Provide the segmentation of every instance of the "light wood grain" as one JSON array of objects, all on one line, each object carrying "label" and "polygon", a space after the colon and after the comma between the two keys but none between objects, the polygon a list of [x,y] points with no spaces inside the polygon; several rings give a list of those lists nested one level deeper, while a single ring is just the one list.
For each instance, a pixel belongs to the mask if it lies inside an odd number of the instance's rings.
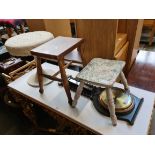
[{"label": "light wood grain", "polygon": [[54,57],[56,58],[62,55],[66,55],[79,46],[83,41],[83,39],[81,38],[77,38],[65,37],[59,36],[54,39],[47,42],[31,50],[32,55],[36,55],[43,56],[46,58],[50,58],[49,59]]},{"label": "light wood grain", "polygon": [[26,22],[28,26],[30,31],[32,32],[33,31],[45,31],[45,27],[44,20],[42,19],[26,19]]},{"label": "light wood grain", "polygon": [[127,55],[129,43],[128,41],[120,50],[115,56],[115,59],[118,60],[126,61],[127,57]]},{"label": "light wood grain", "polygon": [[129,45],[127,53],[127,57],[126,64],[125,73],[128,74],[133,63],[134,62],[137,55],[138,50],[139,46],[139,43],[141,35],[142,28],[143,24],[143,20],[141,19],[142,20],[136,19],[123,19],[118,21],[118,31],[116,32],[121,33],[126,33],[127,35],[127,40],[129,41]]},{"label": "light wood grain", "polygon": [[127,41],[127,34],[123,33],[117,33],[116,38],[115,50],[114,55],[116,55],[121,49],[125,44]]},{"label": "light wood grain", "polygon": [[82,51],[84,63],[85,65],[93,58],[97,57],[102,58],[113,59],[114,56],[115,44],[117,29],[117,20],[97,20],[99,19],[83,20],[79,19],[75,21],[77,22],[76,23],[77,37],[81,37],[85,39],[85,42],[83,46],[82,47]]},{"label": "light wood grain", "polygon": [[45,30],[50,32],[54,34],[55,37],[59,36],[63,36],[70,37],[72,36],[71,33],[70,20],[68,19],[44,19]]}]

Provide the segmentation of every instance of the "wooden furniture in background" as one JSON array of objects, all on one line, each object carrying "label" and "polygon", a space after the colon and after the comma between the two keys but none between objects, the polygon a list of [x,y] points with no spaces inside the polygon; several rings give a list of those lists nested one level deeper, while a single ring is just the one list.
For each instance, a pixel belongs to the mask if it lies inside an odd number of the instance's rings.
[{"label": "wooden furniture in background", "polygon": [[[143,22],[143,20],[125,20],[127,19],[121,20],[103,20],[93,19],[87,20],[77,19],[76,22],[77,37],[81,37],[85,39],[85,44],[82,46],[83,50],[82,49],[84,62],[85,65],[93,58],[97,57],[109,59],[114,59],[114,58],[122,60],[126,60],[126,64],[125,71],[126,75],[128,73],[136,57],[138,50],[141,33]],[[119,38],[122,38],[121,41],[119,41]]]},{"label": "wooden furniture in background", "polygon": [[128,74],[136,58],[139,48],[139,44],[142,30],[143,24],[143,20],[141,19],[119,19],[118,22],[118,27],[117,32],[120,33],[126,33],[127,35],[127,40],[129,41],[129,45],[128,47],[126,63],[125,72],[126,76]]},{"label": "wooden furniture in background", "polygon": [[55,37],[59,36],[63,36],[70,37],[72,36],[71,33],[70,20],[68,19],[44,19],[45,30],[54,34]]},{"label": "wooden furniture in background", "polygon": [[[125,60],[126,62],[125,73],[127,74],[136,58],[139,47],[139,43],[143,24],[143,20],[133,19],[120,19],[122,20],[114,19],[116,20],[111,19],[107,20],[103,19],[91,19],[87,20],[83,19],[70,19],[72,20],[66,19],[61,19],[57,20],[53,19],[37,20],[32,19],[31,22],[27,22],[29,26],[31,24],[34,29],[31,28],[30,30],[38,30],[38,27],[40,30],[44,30],[51,31],[54,35],[55,36],[71,36],[71,30],[70,23],[75,23],[77,37],[81,37],[85,39],[85,43],[82,47],[83,51],[83,56],[84,64],[86,65],[92,58],[97,57],[111,59]],[[73,56],[78,58],[79,56]],[[39,27],[40,24],[40,29]]]},{"label": "wooden furniture in background", "polygon": [[32,31],[46,31],[51,32],[54,36],[55,37],[60,36],[64,36],[71,37],[71,33],[70,20],[68,19],[27,19],[27,24],[31,32]]},{"label": "wooden furniture in background", "polygon": [[45,31],[45,27],[44,20],[42,19],[26,19],[26,22],[29,28],[29,30],[30,32],[35,31]]},{"label": "wooden furniture in background", "polygon": [[[76,48],[80,47],[82,42],[83,42],[83,39],[79,38],[61,37],[56,37],[56,38],[46,43],[31,50],[31,54],[34,56],[36,56],[37,64],[37,71],[39,86],[40,89],[39,90],[40,93],[43,93],[43,76],[52,80],[62,82],[68,98],[68,102],[71,106],[72,104],[72,99],[68,82],[67,76],[65,70],[72,62],[72,61],[65,65],[64,58],[67,54],[71,52]],[[52,59],[56,59],[58,62],[59,67],[60,71],[57,72],[51,76],[43,74],[41,64],[41,59],[49,60]],[[56,76],[60,73],[61,75],[61,79],[57,77]]]},{"label": "wooden furniture in background", "polygon": [[115,44],[117,29],[117,20],[105,20],[99,19],[101,20],[95,19],[84,20],[82,19],[77,19],[76,21],[76,25],[77,37],[81,37],[85,39],[85,42],[82,47],[82,53],[84,62],[84,66],[85,65],[90,62],[92,58],[98,57],[108,59],[113,59],[114,57]]},{"label": "wooden furniture in background", "polygon": [[115,57],[116,60],[121,60],[126,61],[127,57],[128,45],[129,47],[129,42],[126,42],[124,46],[120,49],[118,53],[116,53],[114,57]]},{"label": "wooden furniture in background", "polygon": [[125,33],[117,33],[116,38],[115,45],[114,58],[117,60],[121,60],[126,61],[127,57],[128,47],[129,43],[127,39],[127,34]]},{"label": "wooden furniture in background", "polygon": [[127,41],[127,34],[123,33],[117,33],[115,47],[115,53],[116,55],[119,51]]},{"label": "wooden furniture in background", "polygon": [[153,39],[155,32],[155,20],[151,19],[153,20],[147,19],[145,19],[143,25],[143,27],[146,27],[150,29],[149,40],[149,44],[151,47],[153,40]]},{"label": "wooden furniture in background", "polygon": [[[74,20],[64,19],[27,19],[27,24],[31,32],[32,31],[43,31],[45,30],[52,33],[54,36],[55,37],[60,36],[64,36],[71,37],[72,36],[71,31],[70,23],[73,22],[74,22]],[[69,53],[69,54],[65,56],[65,60],[68,61],[72,60],[75,63],[72,63],[72,65],[76,65],[81,66],[82,60],[81,61],[81,56],[79,54],[78,50],[73,51],[75,52]],[[54,61],[56,60],[51,60]]]}]

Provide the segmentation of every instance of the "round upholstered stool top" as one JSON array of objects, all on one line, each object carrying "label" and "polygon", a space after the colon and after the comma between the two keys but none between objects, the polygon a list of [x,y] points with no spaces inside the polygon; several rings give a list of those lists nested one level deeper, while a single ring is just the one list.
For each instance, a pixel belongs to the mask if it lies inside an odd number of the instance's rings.
[{"label": "round upholstered stool top", "polygon": [[33,31],[35,32],[22,33],[24,34],[17,35],[8,39],[5,43],[6,48],[11,55],[16,56],[27,56],[31,55],[30,51],[34,48],[54,38],[53,34],[49,32],[45,31]]}]

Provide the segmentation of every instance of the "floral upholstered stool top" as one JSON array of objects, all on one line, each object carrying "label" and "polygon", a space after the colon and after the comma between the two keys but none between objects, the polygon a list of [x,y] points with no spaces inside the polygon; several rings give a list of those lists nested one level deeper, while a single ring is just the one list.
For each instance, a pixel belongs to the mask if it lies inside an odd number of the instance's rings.
[{"label": "floral upholstered stool top", "polygon": [[75,107],[83,89],[84,83],[88,83],[95,86],[102,87],[106,87],[106,91],[108,102],[108,107],[110,114],[111,119],[114,126],[117,125],[117,118],[115,114],[115,106],[112,94],[112,90],[111,89],[119,76],[121,76],[120,77],[125,89],[128,90],[129,90],[128,84],[123,72],[122,71],[122,70],[125,65],[125,61],[111,60],[99,58],[94,58],[88,63],[86,67],[83,68],[83,69],[76,77],[80,82],[75,95],[73,103],[73,107]]}]

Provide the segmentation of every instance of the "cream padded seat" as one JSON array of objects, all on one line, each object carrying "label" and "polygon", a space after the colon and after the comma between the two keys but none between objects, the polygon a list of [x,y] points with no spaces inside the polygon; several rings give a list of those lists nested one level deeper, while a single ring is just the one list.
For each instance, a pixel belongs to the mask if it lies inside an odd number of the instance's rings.
[{"label": "cream padded seat", "polygon": [[30,32],[21,34],[8,39],[5,43],[6,48],[11,55],[16,56],[27,56],[31,55],[30,51],[34,48],[54,38],[53,34],[49,32],[45,31],[33,31],[35,32]]}]

